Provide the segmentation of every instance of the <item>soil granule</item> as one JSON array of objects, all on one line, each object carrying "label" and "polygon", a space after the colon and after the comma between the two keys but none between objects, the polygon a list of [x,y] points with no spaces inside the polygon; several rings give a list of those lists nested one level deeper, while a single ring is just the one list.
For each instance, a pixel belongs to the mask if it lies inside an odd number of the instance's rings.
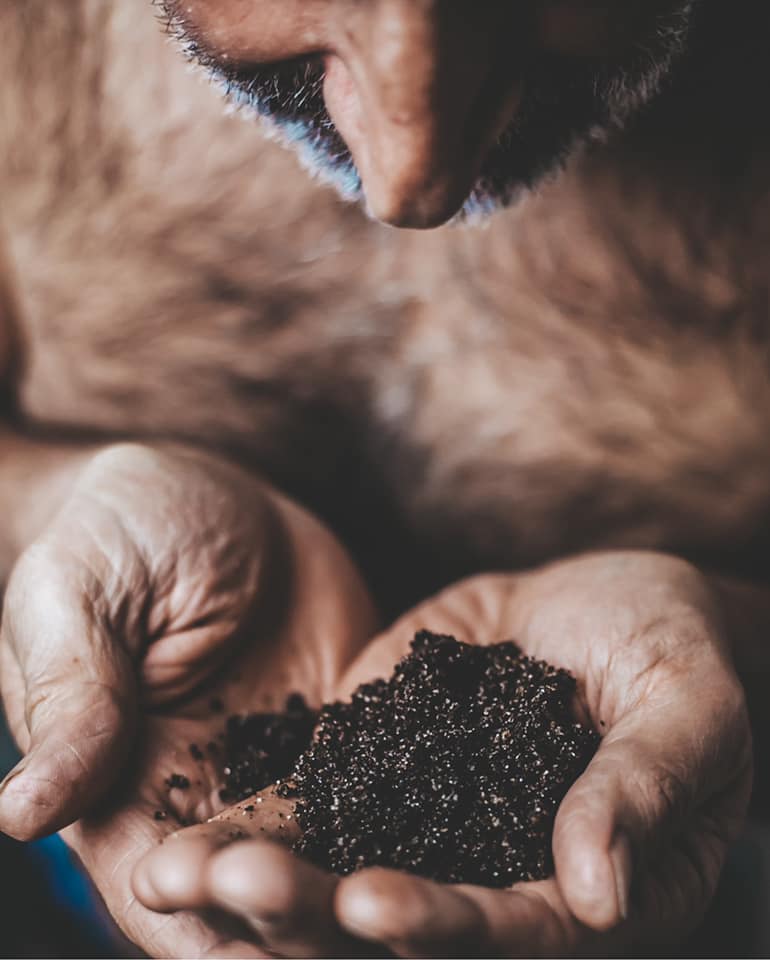
[{"label": "soil granule", "polygon": [[166,779],[166,784],[169,789],[189,790],[190,786],[190,781],[187,776],[177,773],[173,773]]},{"label": "soil granule", "polygon": [[[599,735],[576,721],[573,710],[576,682],[568,672],[524,656],[513,642],[480,647],[424,631],[415,636],[410,654],[400,661],[390,679],[359,686],[349,703],[325,704],[318,717],[313,740],[278,793],[296,798],[295,816],[303,832],[294,851],[327,870],[344,875],[375,864],[400,869],[445,882],[504,887],[522,880],[540,880],[552,874],[551,836],[558,805],[597,749]],[[312,728],[313,714],[295,696],[290,737],[272,732],[287,721],[272,715],[229,721],[226,748],[229,772],[227,789],[243,797],[247,788],[260,789],[289,772],[272,775],[280,765],[271,754],[272,745],[288,742],[295,751],[300,733],[298,719]],[[230,747],[237,741],[238,751],[231,756]],[[248,756],[260,761],[249,768]]]}]

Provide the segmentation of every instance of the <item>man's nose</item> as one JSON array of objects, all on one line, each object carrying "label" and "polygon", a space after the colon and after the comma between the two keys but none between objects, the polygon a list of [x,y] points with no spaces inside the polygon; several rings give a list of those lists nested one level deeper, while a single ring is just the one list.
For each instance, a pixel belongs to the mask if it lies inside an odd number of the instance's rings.
[{"label": "man's nose", "polygon": [[362,178],[371,212],[380,219],[397,226],[432,227],[448,220],[462,205],[471,190],[484,157],[516,108],[517,86],[514,70],[516,37],[512,34],[511,11],[518,4],[485,0],[364,0],[342,5],[340,19],[334,22],[332,52],[327,59],[326,102],[336,126],[351,150]]}]

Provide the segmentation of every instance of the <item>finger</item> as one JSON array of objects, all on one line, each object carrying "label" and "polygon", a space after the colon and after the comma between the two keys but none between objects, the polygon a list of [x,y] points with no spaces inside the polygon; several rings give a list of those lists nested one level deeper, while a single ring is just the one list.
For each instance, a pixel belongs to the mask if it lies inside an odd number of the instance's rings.
[{"label": "finger", "polygon": [[554,881],[524,884],[512,890],[500,891],[462,885],[451,886],[385,869],[373,868],[341,880],[336,898],[336,913],[341,926],[358,937],[379,943],[398,956],[423,958],[439,956],[498,956],[515,957],[564,955],[574,949],[580,935],[580,928],[570,916]]},{"label": "finger", "polygon": [[[128,655],[109,635],[88,584],[84,586],[67,579],[65,559],[60,565],[42,551],[32,550],[20,562],[11,578],[5,600],[1,634],[5,660],[13,660],[16,669],[3,672],[2,681],[11,729],[26,755],[0,786],[0,830],[20,839],[27,840],[58,830],[89,810],[112,784],[122,769],[119,759],[127,757],[134,724],[134,675]],[[22,684],[23,692],[8,689],[8,683]]]},{"label": "finger", "polygon": [[[157,912],[220,909],[243,920],[258,934],[259,941],[273,952],[295,956],[336,955],[354,952],[352,940],[342,934],[334,919],[332,905],[337,879],[298,859],[279,843],[266,841],[265,837],[281,837],[278,824],[268,816],[237,830],[238,817],[214,821],[178,832],[142,859],[133,871],[132,890],[143,905]],[[249,839],[249,831],[255,831],[256,839]],[[266,827],[256,825],[266,821]]]},{"label": "finger", "polygon": [[245,929],[218,916],[208,916],[184,910],[168,915],[155,912],[143,904],[132,891],[131,880],[138,861],[150,851],[156,849],[168,829],[166,823],[154,821],[151,805],[138,804],[130,806],[107,818],[84,819],[64,831],[63,836],[80,858],[114,918],[126,936],[150,956],[176,958],[198,957],[225,958],[233,957],[262,958],[268,955],[247,933]]},{"label": "finger", "polygon": [[339,924],[353,936],[381,944],[399,956],[458,956],[483,955],[485,937],[484,918],[480,909],[457,888],[437,884],[421,878],[382,868],[370,868],[342,880],[336,893],[335,910]]},{"label": "finger", "polygon": [[389,629],[373,639],[343,676],[337,687],[338,696],[346,697],[360,684],[368,682],[377,677],[390,676],[395,663],[408,652],[416,633],[426,628],[434,633],[451,635],[464,642],[489,644],[509,640],[511,635],[502,628],[501,609],[508,606],[518,587],[518,579],[505,575],[489,575],[482,578],[472,578],[443,591],[414,608],[395,622]]},{"label": "finger", "polygon": [[205,875],[210,861],[221,848],[239,840],[258,837],[288,844],[298,837],[298,828],[292,816],[293,803],[277,796],[273,787],[232,807],[210,821],[183,829],[168,836],[162,844],[153,848],[137,862],[131,881],[134,893],[145,906],[157,912],[171,912],[184,909],[200,909],[212,906],[212,898],[206,886]]},{"label": "finger", "polygon": [[[641,872],[643,859],[652,860],[658,850],[668,847],[692,819],[693,812],[717,791],[744,778],[743,788],[748,803],[750,758],[739,744],[750,741],[742,714],[741,697],[726,684],[716,701],[720,707],[703,712],[688,696],[679,681],[674,696],[653,694],[631,711],[608,733],[585,773],[571,789],[561,806],[555,822],[553,848],[558,882],[568,905],[580,921],[597,930],[608,930],[628,917],[632,909],[631,894],[634,874]],[[719,863],[706,880],[710,887],[717,883]],[[694,675],[692,689],[704,693]],[[722,856],[730,839],[726,834],[721,845]],[[714,890],[702,891],[707,898]]]},{"label": "finger", "polygon": [[278,955],[300,957],[361,955],[360,944],[342,931],[336,921],[333,908],[334,896],[339,879],[303,861],[278,844],[261,841],[245,841],[219,851],[208,863],[205,880],[212,904],[246,921],[255,931],[266,948]]},{"label": "finger", "polygon": [[214,853],[223,846],[233,841],[234,833],[225,823],[211,823],[189,828],[172,835],[138,862],[133,872],[131,884],[134,893],[140,902],[153,911],[162,913],[183,910],[203,909],[211,905],[204,878],[205,870]]}]

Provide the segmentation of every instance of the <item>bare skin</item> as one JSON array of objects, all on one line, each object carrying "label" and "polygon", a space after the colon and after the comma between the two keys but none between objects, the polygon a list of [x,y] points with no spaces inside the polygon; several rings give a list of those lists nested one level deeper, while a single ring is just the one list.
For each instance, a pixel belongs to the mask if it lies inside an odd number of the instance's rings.
[{"label": "bare skin", "polygon": [[[770,598],[756,559],[766,543],[770,388],[765,357],[767,141],[736,137],[732,102],[721,100],[721,74],[702,90],[707,109],[574,157],[562,176],[482,231],[397,232],[380,227],[311,182],[249,124],[224,114],[219,94],[195,79],[134,0],[0,0],[5,55],[0,62],[3,350],[13,411],[1,440],[2,569],[11,575],[4,612],[1,679],[7,712],[27,760],[0,793],[0,828],[26,839],[76,820],[66,831],[129,937],[157,956],[260,954],[266,939],[287,955],[341,950],[351,933],[405,954],[442,952],[449,934],[477,937],[481,919],[490,952],[608,950],[652,932],[644,922],[611,931],[621,912],[607,913],[608,830],[622,818],[636,849],[653,850],[670,823],[667,802],[714,815],[714,833],[679,834],[691,858],[649,867],[681,892],[665,934],[692,923],[704,906],[746,800],[748,733],[727,650],[754,671],[766,667]],[[557,883],[515,899],[416,886],[410,919],[390,877],[322,881],[279,852],[238,845],[221,856],[267,858],[289,888],[267,935],[191,912],[162,916],[150,909],[216,905],[240,920],[259,912],[260,887],[244,888],[245,903],[218,882],[174,891],[130,887],[140,857],[185,819],[218,814],[215,764],[194,764],[187,747],[222,729],[207,703],[224,690],[229,709],[250,709],[299,688],[315,701],[332,694],[359,653],[361,675],[388,671],[407,639],[405,626],[365,650],[376,629],[362,579],[392,617],[447,585],[425,625],[439,630],[452,597],[492,612],[465,639],[504,639],[502,627],[584,679],[587,707],[629,724],[667,716],[670,739],[656,737],[643,768],[677,772],[652,790],[645,822],[619,789],[588,831],[559,826]],[[452,99],[431,111],[419,96],[392,165],[367,172],[372,202],[387,220],[428,224],[451,216],[474,162],[447,165],[441,145],[451,133]],[[575,3],[552,3],[539,31],[551,50],[605,35],[619,6]],[[430,77],[443,63],[439,40],[457,51],[457,31],[435,30],[440,4],[390,4],[404,25],[402,63],[420,35],[426,55],[412,64]],[[542,562],[592,549],[605,555],[526,576],[531,606],[510,605],[516,574],[450,588],[463,574],[538,569]],[[362,78],[374,131],[364,137],[391,137],[376,76]],[[281,37],[296,38],[298,4],[249,4],[249,9],[272,12]],[[363,579],[330,533],[276,491],[287,490],[324,517],[355,554]],[[315,892],[323,895],[302,944],[287,938],[286,928]],[[306,585],[278,614],[261,577]],[[303,5],[332,36],[350,4]],[[570,851],[578,833],[587,839],[579,858],[598,870],[589,884],[570,876]],[[641,674],[673,691],[662,710],[653,693],[628,700]],[[227,40],[234,4],[199,1],[197,14],[215,16]],[[163,780],[173,771],[191,773],[194,790],[168,796]],[[357,22],[349,60],[365,64],[366,18]],[[492,3],[478,21],[477,54],[497,23]],[[687,555],[724,576],[708,578],[664,553]],[[616,754],[621,779],[637,768],[634,750]],[[632,888],[630,913],[643,921],[650,905]],[[156,887],[168,876],[167,846],[152,869]],[[705,783],[723,785],[727,804],[716,810]],[[441,926],[449,897],[459,928]],[[591,817],[590,797],[577,791],[576,809]],[[152,811],[171,801],[169,820],[153,821]],[[207,865],[214,852],[205,841],[194,853]],[[604,640],[591,652],[580,626]],[[659,551],[626,559],[617,548]],[[632,861],[643,892],[648,867]],[[723,176],[738,152],[740,176]],[[694,703],[694,674],[705,693]]]}]

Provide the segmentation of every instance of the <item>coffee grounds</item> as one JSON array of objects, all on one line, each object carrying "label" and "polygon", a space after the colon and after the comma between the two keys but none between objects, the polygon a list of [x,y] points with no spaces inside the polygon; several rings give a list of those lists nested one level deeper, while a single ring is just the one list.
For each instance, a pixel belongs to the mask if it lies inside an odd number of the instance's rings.
[{"label": "coffee grounds", "polygon": [[404,870],[440,881],[504,887],[522,880],[540,880],[552,874],[551,836],[558,805],[595,753],[600,736],[575,720],[573,709],[576,682],[568,672],[524,656],[513,642],[480,647],[424,631],[415,636],[410,654],[400,661],[391,678],[360,686],[349,703],[327,704],[315,715],[297,694],[289,698],[284,713],[229,718],[225,738],[226,782],[222,797],[232,803],[280,780],[279,795],[296,798],[295,815],[303,833],[294,850],[326,870],[344,875],[366,866],[380,865]]},{"label": "coffee grounds", "polygon": [[280,713],[253,714],[248,716],[232,716],[227,720],[224,745],[225,767],[225,785],[219,794],[225,803],[235,803],[288,776],[300,755],[310,743],[318,714],[308,707],[301,695],[293,694],[287,699],[284,711]]},{"label": "coffee grounds", "polygon": [[294,850],[319,866],[343,876],[363,867],[378,865],[401,869],[443,882],[505,887],[518,881],[543,879],[553,872],[551,840],[556,811],[569,788],[586,767],[598,744],[598,735],[575,720],[572,707],[577,683],[569,673],[523,655],[513,642],[480,647],[423,631],[412,642],[412,652],[398,664],[391,678],[360,686],[349,703],[327,704],[321,711],[313,743],[300,759],[284,796],[295,790],[297,819],[303,833]]}]

